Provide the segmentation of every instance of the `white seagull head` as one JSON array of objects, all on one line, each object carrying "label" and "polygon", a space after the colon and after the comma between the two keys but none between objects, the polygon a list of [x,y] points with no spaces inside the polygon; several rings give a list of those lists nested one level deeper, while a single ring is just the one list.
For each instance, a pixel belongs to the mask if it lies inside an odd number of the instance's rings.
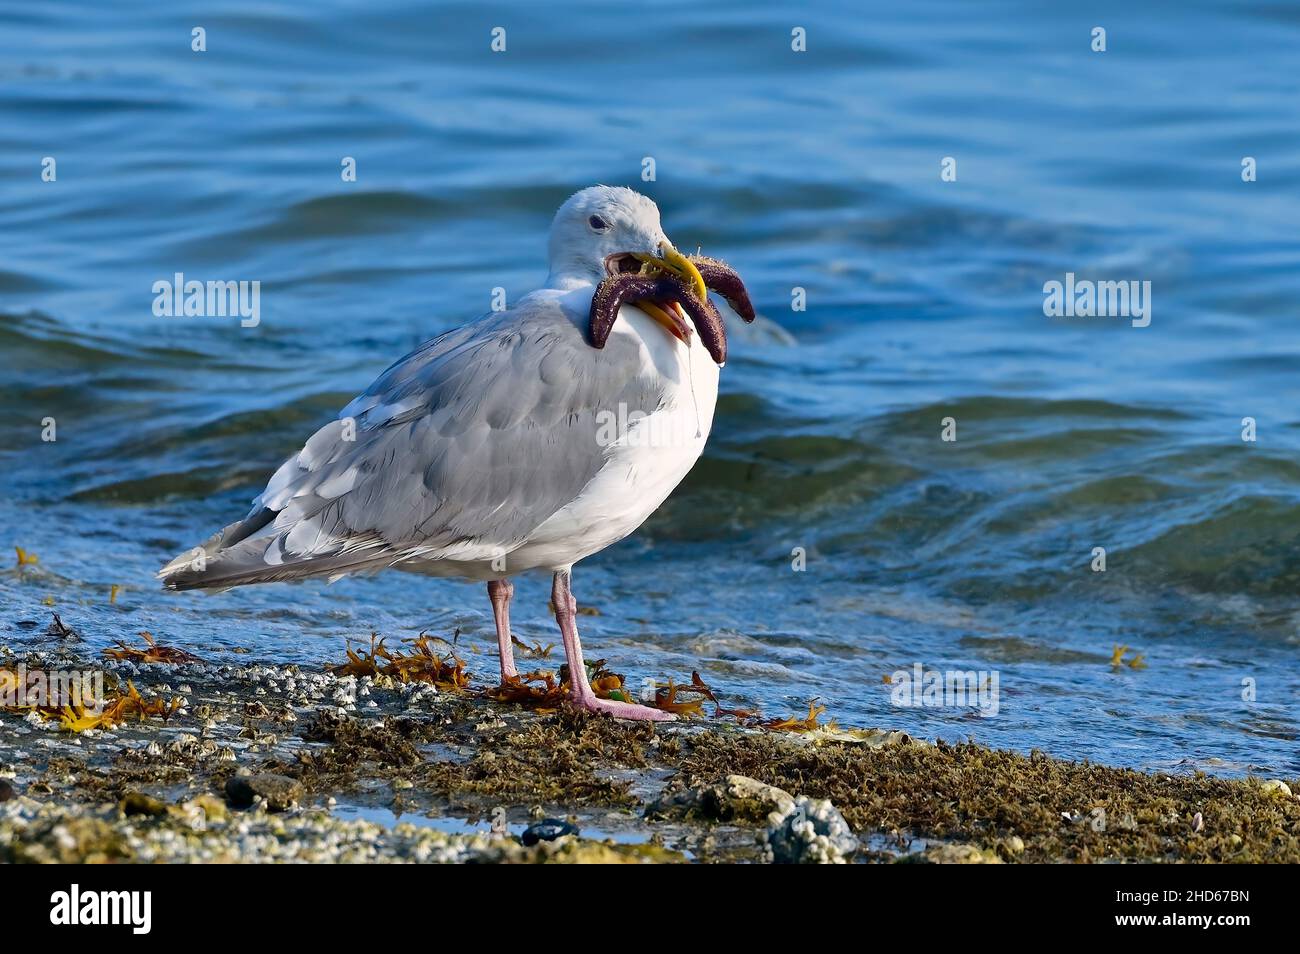
[{"label": "white seagull head", "polygon": [[577,282],[597,284],[609,274],[640,267],[632,256],[661,256],[672,246],[662,228],[659,210],[652,200],[628,188],[603,186],[593,186],[577,192],[560,207],[553,221],[549,235],[550,287],[560,287]]}]

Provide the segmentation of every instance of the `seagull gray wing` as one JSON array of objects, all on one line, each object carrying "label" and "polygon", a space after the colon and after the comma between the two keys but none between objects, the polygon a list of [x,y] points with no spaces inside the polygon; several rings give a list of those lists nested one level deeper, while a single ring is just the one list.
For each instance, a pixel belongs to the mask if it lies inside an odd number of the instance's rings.
[{"label": "seagull gray wing", "polygon": [[346,573],[396,564],[408,559],[490,561],[509,552],[547,519],[573,501],[605,465],[610,448],[600,439],[606,415],[652,414],[665,401],[663,379],[642,367],[636,346],[623,340],[599,351],[591,347],[555,297],[529,296],[513,308],[437,337],[393,365],[277,470],[245,520],[225,528],[204,544],[200,560],[185,553],[160,573],[168,586],[190,588]]}]

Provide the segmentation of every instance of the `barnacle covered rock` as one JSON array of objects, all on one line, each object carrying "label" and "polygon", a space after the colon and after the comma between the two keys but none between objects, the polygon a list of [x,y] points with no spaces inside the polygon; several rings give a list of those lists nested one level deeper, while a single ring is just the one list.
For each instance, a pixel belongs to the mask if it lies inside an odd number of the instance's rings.
[{"label": "barnacle covered rock", "polygon": [[729,775],[723,781],[707,786],[685,789],[662,796],[647,808],[646,817],[652,819],[698,819],[727,822],[763,822],[771,813],[783,814],[795,805],[795,798],[784,790],[742,775]]},{"label": "barnacle covered rock", "polygon": [[776,863],[799,864],[844,864],[859,848],[858,840],[838,810],[828,800],[817,800],[799,796],[785,810],[771,813],[766,838],[766,854],[769,861]]}]

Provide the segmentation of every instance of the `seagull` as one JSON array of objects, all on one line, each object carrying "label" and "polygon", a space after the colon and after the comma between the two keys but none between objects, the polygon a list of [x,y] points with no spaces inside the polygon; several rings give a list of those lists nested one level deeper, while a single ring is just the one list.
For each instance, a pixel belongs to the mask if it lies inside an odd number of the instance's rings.
[{"label": "seagull", "polygon": [[[615,302],[596,345],[587,336],[599,287],[623,278],[688,289],[692,317],[711,306],[700,270],[667,240],[655,202],[631,189],[597,186],[580,190],[560,207],[549,230],[549,274],[544,286],[502,310],[435,337],[392,365],[276,470],[246,516],[164,566],[158,575],[168,589],[183,590],[346,575],[388,568],[485,582],[496,626],[502,683],[517,678],[510,632],[511,576],[534,570],[552,572],[552,604],[567,658],[571,705],[632,720],[671,720],[671,712],[596,696],[590,684],[577,628],[572,566],[631,534],[659,507],[700,458],[712,426],[726,339],[720,325],[693,335],[675,301]],[[699,257],[706,269],[723,263]],[[742,316],[753,318],[745,297]]]}]

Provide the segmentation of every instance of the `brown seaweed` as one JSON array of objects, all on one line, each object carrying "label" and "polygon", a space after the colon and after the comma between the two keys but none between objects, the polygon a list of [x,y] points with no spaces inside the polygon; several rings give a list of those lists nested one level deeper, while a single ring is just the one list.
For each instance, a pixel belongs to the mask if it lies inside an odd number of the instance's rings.
[{"label": "brown seaweed", "polygon": [[177,665],[203,662],[200,658],[184,650],[163,645],[159,645],[148,631],[141,631],[140,635],[146,644],[143,649],[130,647],[120,640],[116,640],[116,646],[103,649],[102,655],[116,660],[137,663],[159,663]]},{"label": "brown seaweed", "polygon": [[[558,709],[570,695],[569,671],[566,663],[557,672],[537,671],[504,678],[499,685],[485,690],[484,696],[495,701],[519,704],[543,710]],[[604,660],[593,660],[586,664],[590,684],[595,695],[600,698],[629,702],[634,701],[624,684],[624,677],[607,669]]]},{"label": "brown seaweed", "polygon": [[531,646],[512,634],[511,635],[511,641],[514,647],[518,649],[525,655],[540,658],[548,658],[554,648],[555,643],[549,643],[544,646],[536,640]]},{"label": "brown seaweed", "polygon": [[332,674],[339,676],[372,677],[385,676],[401,682],[426,682],[443,689],[462,690],[468,687],[470,679],[464,661],[453,652],[439,654],[433,646],[434,638],[426,634],[404,641],[412,645],[414,651],[407,653],[386,648],[383,638],[372,632],[369,650],[354,651],[349,645],[346,650],[349,661],[328,668]]},{"label": "brown seaweed", "polygon": [[[113,690],[106,692],[101,707],[88,707],[84,702],[68,705],[41,704],[29,705],[21,703],[0,706],[3,711],[34,712],[45,720],[58,721],[62,730],[76,733],[92,729],[112,729],[133,716],[140,722],[152,716],[166,720],[183,706],[183,700],[178,697],[164,699],[160,697],[144,698],[129,680],[125,691]],[[7,690],[6,695],[11,695],[20,688],[19,674],[11,668],[0,667],[0,686]]]}]

